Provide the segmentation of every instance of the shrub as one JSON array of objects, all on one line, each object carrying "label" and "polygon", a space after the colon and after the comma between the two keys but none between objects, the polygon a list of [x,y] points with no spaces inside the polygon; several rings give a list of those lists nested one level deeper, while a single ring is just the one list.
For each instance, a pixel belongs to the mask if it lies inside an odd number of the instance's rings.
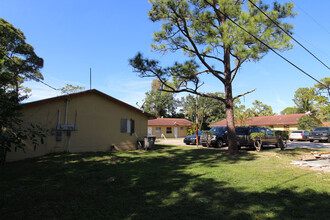
[{"label": "shrub", "polygon": [[282,140],[288,140],[289,138],[289,131],[275,131],[275,136],[281,136]]},{"label": "shrub", "polygon": [[260,152],[262,145],[262,138],[264,138],[265,134],[266,133],[251,133],[250,137],[252,137],[250,138],[254,141],[254,145],[256,149],[256,151]]}]

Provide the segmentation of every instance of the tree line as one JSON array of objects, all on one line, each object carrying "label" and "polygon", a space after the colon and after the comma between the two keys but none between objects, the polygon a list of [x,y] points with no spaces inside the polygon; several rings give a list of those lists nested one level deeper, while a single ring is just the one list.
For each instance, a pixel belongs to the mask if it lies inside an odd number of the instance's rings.
[{"label": "tree line", "polygon": [[[202,130],[208,129],[208,126],[221,120],[226,118],[225,104],[214,99],[189,94],[178,99],[174,93],[165,92],[161,90],[161,84],[159,80],[153,79],[150,91],[146,92],[146,94],[143,105],[141,107],[144,111],[148,112],[158,117],[185,118],[193,122],[196,122],[196,116],[198,119],[198,124]],[[330,121],[330,113],[329,96],[324,85],[317,83],[314,87],[308,88],[298,88],[295,92],[293,100],[295,107],[287,107],[280,112],[281,115],[304,113],[310,112],[318,119],[323,122]],[[249,118],[263,116],[270,116],[275,115],[271,106],[256,100],[252,103],[252,107],[248,108],[244,105],[242,105],[239,99],[235,102],[234,109],[234,118],[236,126],[243,126]],[[315,121],[309,117],[300,120],[299,127],[305,130],[310,130],[318,125]],[[326,77],[320,80],[329,87],[330,84],[330,77]],[[208,93],[213,96],[224,96],[222,92]]]},{"label": "tree line", "polygon": [[330,84],[330,77],[326,77],[320,80],[321,83],[317,83],[312,87],[307,87],[296,89],[293,100],[295,106],[285,108],[280,114],[290,114],[303,113],[310,112],[323,122],[330,121],[330,96],[329,92]]}]

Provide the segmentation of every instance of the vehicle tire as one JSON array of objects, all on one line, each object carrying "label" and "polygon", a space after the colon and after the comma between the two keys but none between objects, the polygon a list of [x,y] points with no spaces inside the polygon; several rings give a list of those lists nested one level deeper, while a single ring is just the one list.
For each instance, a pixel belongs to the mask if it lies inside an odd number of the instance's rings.
[{"label": "vehicle tire", "polygon": [[206,144],[202,144],[203,147],[207,147],[207,145]]},{"label": "vehicle tire", "polygon": [[293,139],[290,139],[291,142],[293,142]]},{"label": "vehicle tire", "polygon": [[238,150],[241,150],[241,147],[243,146],[239,145],[238,146]]},{"label": "vehicle tire", "polygon": [[219,148],[223,146],[223,141],[220,139],[219,139],[216,144],[216,147]]},{"label": "vehicle tire", "polygon": [[311,143],[315,141],[314,140],[310,140]]}]

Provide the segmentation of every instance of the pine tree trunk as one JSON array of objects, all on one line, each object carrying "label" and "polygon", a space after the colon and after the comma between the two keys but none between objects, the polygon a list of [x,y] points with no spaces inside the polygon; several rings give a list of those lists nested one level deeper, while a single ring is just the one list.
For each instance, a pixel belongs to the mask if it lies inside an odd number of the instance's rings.
[{"label": "pine tree trunk", "polygon": [[224,50],[224,58],[225,80],[224,84],[225,88],[225,101],[226,115],[228,131],[228,154],[232,155],[236,155],[239,153],[237,143],[237,139],[235,130],[234,117],[234,101],[232,93],[231,73],[230,62],[230,51],[228,48]]},{"label": "pine tree trunk", "polygon": [[231,155],[235,155],[239,153],[237,144],[237,140],[236,136],[234,120],[234,116],[233,101],[232,97],[227,99],[227,96],[226,98],[226,115],[228,131],[228,153]]}]

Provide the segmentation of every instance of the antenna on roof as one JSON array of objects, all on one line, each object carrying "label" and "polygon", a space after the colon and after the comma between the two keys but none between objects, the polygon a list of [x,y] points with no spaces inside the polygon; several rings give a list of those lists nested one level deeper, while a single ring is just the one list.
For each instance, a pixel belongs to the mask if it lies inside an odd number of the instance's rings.
[{"label": "antenna on roof", "polygon": [[92,82],[92,71],[90,67],[90,90],[91,92]]}]

